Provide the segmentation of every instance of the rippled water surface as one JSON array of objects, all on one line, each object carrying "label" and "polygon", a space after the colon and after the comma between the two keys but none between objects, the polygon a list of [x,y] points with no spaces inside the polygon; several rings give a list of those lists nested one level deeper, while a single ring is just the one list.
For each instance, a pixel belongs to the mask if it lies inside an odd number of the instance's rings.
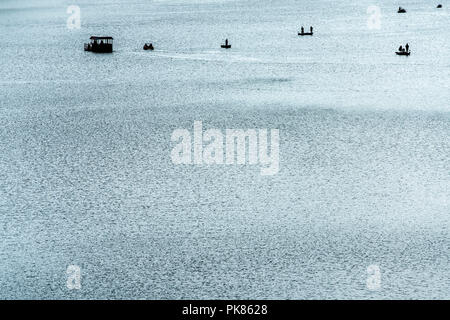
[{"label": "rippled water surface", "polygon": [[[396,14],[397,5],[386,0],[378,1],[382,13],[380,31],[367,28],[369,1],[187,1],[76,1],[81,9],[81,30],[69,30],[66,26],[68,1],[1,1],[0,6],[0,298],[149,298],[153,299],[240,298],[310,299],[325,298],[450,298],[450,139],[450,2],[440,10],[425,0],[404,1],[408,14]],[[280,130],[280,173],[262,177],[258,166],[175,166],[171,159],[171,134],[177,127],[192,130],[194,120],[202,121],[204,128],[276,128]],[[82,51],[90,35],[112,35],[115,39],[115,52],[105,56]],[[69,291],[66,286],[68,264],[82,267],[82,289]],[[381,289],[373,292],[366,287],[368,265],[378,265],[381,271]],[[296,33],[302,24],[315,27],[315,36],[299,38]],[[413,53],[410,57],[398,57],[393,52],[408,41]],[[143,52],[142,43],[152,41],[156,51]],[[226,37],[233,44],[232,50],[219,50]]]}]

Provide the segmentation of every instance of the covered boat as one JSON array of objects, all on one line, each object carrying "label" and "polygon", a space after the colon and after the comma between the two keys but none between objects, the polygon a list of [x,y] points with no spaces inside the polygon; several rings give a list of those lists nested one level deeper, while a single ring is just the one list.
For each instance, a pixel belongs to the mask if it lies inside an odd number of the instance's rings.
[{"label": "covered boat", "polygon": [[85,43],[84,46],[84,50],[99,53],[112,53],[113,51],[113,38],[108,36],[108,37],[91,36],[90,39],[90,43]]}]

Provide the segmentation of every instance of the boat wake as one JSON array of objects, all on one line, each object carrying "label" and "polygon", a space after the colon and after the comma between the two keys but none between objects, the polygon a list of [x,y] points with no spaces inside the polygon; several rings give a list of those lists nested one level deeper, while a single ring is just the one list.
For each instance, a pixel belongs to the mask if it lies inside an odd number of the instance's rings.
[{"label": "boat wake", "polygon": [[218,51],[210,51],[199,53],[178,53],[159,51],[155,50],[151,56],[154,56],[172,59],[187,60],[207,61],[224,62],[235,62],[258,63],[263,61],[259,59],[254,57],[252,57],[234,54],[230,54]]}]

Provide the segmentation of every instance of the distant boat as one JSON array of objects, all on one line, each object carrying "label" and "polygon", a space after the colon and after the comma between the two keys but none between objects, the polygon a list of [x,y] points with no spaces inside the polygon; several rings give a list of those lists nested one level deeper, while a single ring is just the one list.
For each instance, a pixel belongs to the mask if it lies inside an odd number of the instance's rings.
[{"label": "distant boat", "polygon": [[228,49],[231,48],[231,44],[228,43],[228,39],[226,39],[225,42],[225,44],[222,44],[221,47],[222,48]]},{"label": "distant boat", "polygon": [[111,37],[105,37],[91,36],[90,39],[91,43],[85,43],[84,46],[84,50],[87,51],[98,53],[112,53],[113,51],[113,38]]},{"label": "distant boat", "polygon": [[442,6],[443,5],[439,4],[438,3],[437,8],[442,8]]},{"label": "distant boat", "polygon": [[299,36],[312,36],[313,34],[313,27],[310,27],[310,32],[305,32],[303,27],[301,27],[301,31],[299,32],[298,33]]},{"label": "distant boat", "polygon": [[153,44],[151,43],[145,43],[143,49],[144,50],[154,50]]},{"label": "distant boat", "polygon": [[409,51],[397,51],[396,54],[398,55],[405,56],[409,56],[411,52]]},{"label": "distant boat", "polygon": [[405,9],[401,7],[399,7],[398,12],[399,13],[406,13],[406,9]]}]

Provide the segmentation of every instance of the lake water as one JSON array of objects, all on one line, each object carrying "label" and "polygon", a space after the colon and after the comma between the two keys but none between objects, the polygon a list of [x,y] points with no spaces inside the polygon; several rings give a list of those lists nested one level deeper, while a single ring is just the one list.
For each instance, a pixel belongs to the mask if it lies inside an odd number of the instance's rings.
[{"label": "lake water", "polygon": [[[68,1],[31,0],[22,2],[3,0],[0,9],[0,298],[232,299],[337,299],[450,298],[450,28],[450,2],[439,10],[432,1],[404,0],[405,14],[397,14],[397,6],[390,1],[268,1],[146,1],[142,0],[74,1],[81,9],[81,29],[66,28]],[[171,159],[171,133],[178,128],[192,129],[195,120],[202,121],[204,128],[276,128],[280,130],[280,172],[273,176],[261,176],[259,166],[175,166]],[[109,35],[115,37],[114,54],[101,55],[82,51],[90,35]],[[71,264],[82,268],[81,290],[68,290],[66,269]],[[377,4],[381,11],[380,30],[367,28],[367,7]],[[381,288],[370,291],[366,284],[369,265],[379,266]],[[413,53],[410,57],[395,56],[396,48],[408,42]],[[297,37],[301,25],[314,27],[314,37]],[[154,42],[154,52],[142,51],[143,42]],[[226,37],[232,43],[232,50],[219,49]]]}]

